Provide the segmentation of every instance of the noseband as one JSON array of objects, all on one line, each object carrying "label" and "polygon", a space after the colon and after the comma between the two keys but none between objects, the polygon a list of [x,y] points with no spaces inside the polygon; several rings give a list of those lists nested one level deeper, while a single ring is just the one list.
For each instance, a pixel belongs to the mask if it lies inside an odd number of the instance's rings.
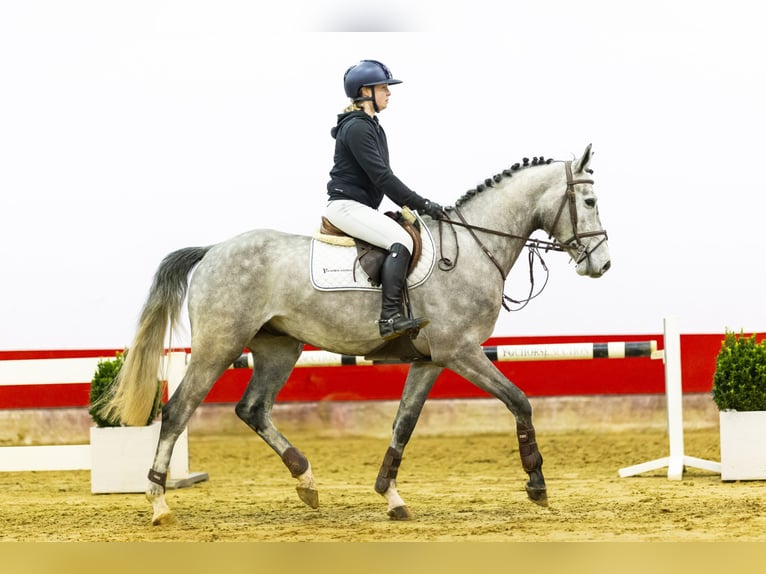
[{"label": "noseband", "polygon": [[[547,283],[547,277],[545,283],[538,293],[533,295],[534,283],[532,268],[535,254],[539,259],[547,273],[547,268],[539,252],[540,247],[547,251],[557,251],[564,252],[572,248],[576,249],[578,254],[574,264],[578,264],[587,258],[603,243],[608,239],[606,230],[602,230],[580,233],[577,228],[578,218],[576,206],[576,196],[574,186],[578,184],[594,184],[594,180],[585,178],[574,179],[571,167],[571,161],[565,161],[566,190],[548,236],[548,241],[538,239],[530,240],[529,238],[469,224],[456,205],[452,208],[461,221],[456,221],[447,217],[439,220],[440,250],[443,250],[442,231],[442,222],[451,225],[457,243],[457,237],[454,231],[454,224],[467,229],[473,238],[499,271],[504,283],[507,276],[500,264],[476,234],[475,230],[508,238],[525,240],[525,245],[530,251],[529,259],[531,284],[529,297],[523,301],[517,301],[503,294],[503,305],[506,310],[511,310],[506,304],[506,300],[525,306],[533,298],[538,296]],[[567,241],[561,242],[553,238],[553,232],[556,228],[566,205],[568,205],[573,234]],[[442,251],[438,266],[444,271],[449,271],[455,268],[459,254],[459,245],[454,262],[445,256]],[[583,243],[581,239],[596,236],[604,236],[591,250]]]}]

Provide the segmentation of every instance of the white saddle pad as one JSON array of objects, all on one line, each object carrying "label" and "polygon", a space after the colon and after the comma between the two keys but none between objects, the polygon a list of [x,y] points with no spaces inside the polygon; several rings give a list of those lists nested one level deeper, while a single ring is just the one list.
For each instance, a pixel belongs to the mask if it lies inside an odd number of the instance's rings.
[{"label": "white saddle pad", "polygon": [[[358,290],[379,291],[382,287],[372,285],[367,274],[356,260],[357,251],[355,246],[341,246],[331,244],[312,238],[310,258],[310,274],[312,285],[317,289],[323,291],[350,290]],[[435,248],[432,236],[427,228],[421,221],[422,252],[419,261],[407,281],[409,288],[414,288],[425,282],[432,273],[435,262]]]}]

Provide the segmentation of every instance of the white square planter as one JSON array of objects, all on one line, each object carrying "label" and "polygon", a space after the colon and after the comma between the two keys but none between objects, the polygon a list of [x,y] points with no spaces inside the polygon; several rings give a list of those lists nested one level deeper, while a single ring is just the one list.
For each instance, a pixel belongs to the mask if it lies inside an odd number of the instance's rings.
[{"label": "white square planter", "polygon": [[156,422],[150,425],[141,427],[90,427],[91,476],[91,493],[120,493],[145,492],[147,484],[147,475],[153,461],[159,437],[161,422]]},{"label": "white square planter", "polygon": [[766,447],[763,440],[766,435],[766,411],[720,411],[721,481],[748,480],[766,480]]}]

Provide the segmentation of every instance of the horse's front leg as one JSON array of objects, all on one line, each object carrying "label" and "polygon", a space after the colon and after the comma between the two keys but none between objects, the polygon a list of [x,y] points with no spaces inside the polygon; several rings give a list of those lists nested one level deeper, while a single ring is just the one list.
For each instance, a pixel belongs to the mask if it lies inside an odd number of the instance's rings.
[{"label": "horse's front leg", "polygon": [[530,500],[542,506],[547,506],[547,490],[542,468],[543,459],[536,442],[535,431],[532,421],[532,410],[528,399],[524,393],[504,376],[484,353],[480,346],[473,349],[452,353],[447,366],[455,372],[500,400],[515,416],[519,451],[523,470],[530,476],[526,486],[526,491]]},{"label": "horse's front leg", "polygon": [[377,478],[375,484],[375,490],[388,501],[388,516],[394,520],[411,520],[412,515],[398,492],[396,485],[396,480],[404,449],[410,439],[416,425],[426,399],[442,368],[431,363],[414,363],[410,367],[397,413],[393,425],[393,431],[391,443],[387,450]]}]

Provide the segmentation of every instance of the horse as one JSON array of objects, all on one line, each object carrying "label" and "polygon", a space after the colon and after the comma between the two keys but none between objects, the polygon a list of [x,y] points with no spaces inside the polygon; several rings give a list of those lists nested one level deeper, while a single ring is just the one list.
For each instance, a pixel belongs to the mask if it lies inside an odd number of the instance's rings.
[{"label": "horse", "polygon": [[[311,508],[319,508],[318,490],[308,458],[281,433],[270,417],[274,403],[306,345],[344,355],[363,356],[385,352],[376,321],[381,303],[379,290],[321,291],[309,282],[311,237],[269,229],[255,229],[210,246],[182,248],[167,255],[157,268],[124,364],[100,408],[103,414],[118,417],[124,425],[144,425],[153,405],[166,334],[176,326],[185,299],[191,328],[191,357],[180,385],[162,409],[160,434],[145,493],[153,508],[152,524],[157,525],[176,520],[165,499],[167,472],[174,444],[215,382],[246,348],[252,354],[253,374],[235,409],[236,415],[275,451],[296,481],[298,497]],[[544,507],[548,504],[542,457],[537,445],[530,403],[523,391],[506,378],[484,352],[481,344],[491,336],[505,298],[505,278],[524,249],[562,251],[571,257],[578,275],[600,277],[611,267],[606,231],[602,228],[590,168],[592,153],[589,143],[581,157],[567,161],[535,158],[511,166],[465,193],[436,221],[425,215],[419,220],[427,229],[441,258],[425,281],[408,292],[407,303],[430,321],[419,333],[400,336],[395,354],[411,360],[387,449],[373,488],[387,500],[387,516],[396,521],[414,517],[398,491],[396,482],[402,457],[428,395],[443,369],[449,369],[501,401],[515,418],[521,466],[528,476],[525,488],[528,499]],[[548,233],[548,241],[530,238],[538,229]]]}]

